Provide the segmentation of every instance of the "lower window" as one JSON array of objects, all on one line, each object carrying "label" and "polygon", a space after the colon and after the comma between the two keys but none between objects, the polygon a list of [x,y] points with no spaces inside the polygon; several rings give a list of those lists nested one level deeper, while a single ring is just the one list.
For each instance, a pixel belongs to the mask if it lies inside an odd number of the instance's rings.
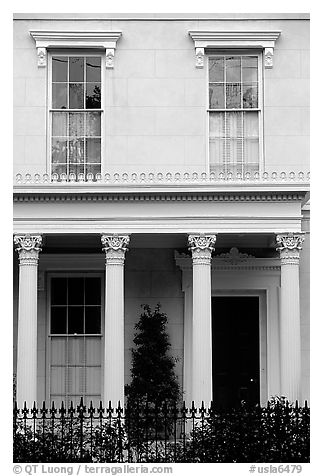
[{"label": "lower window", "polygon": [[89,405],[91,400],[96,407],[101,399],[102,345],[101,323],[102,303],[101,280],[100,276],[81,276],[51,277],[50,295],[50,401],[59,406],[63,400],[65,405],[69,405],[72,400],[76,405],[83,396],[84,404]]}]

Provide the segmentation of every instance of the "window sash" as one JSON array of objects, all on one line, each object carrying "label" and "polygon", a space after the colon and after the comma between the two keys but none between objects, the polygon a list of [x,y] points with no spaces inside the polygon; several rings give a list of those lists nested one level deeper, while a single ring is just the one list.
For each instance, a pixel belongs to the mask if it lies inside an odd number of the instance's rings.
[{"label": "window sash", "polygon": [[[95,53],[80,54],[75,52],[68,54],[53,52],[50,63],[51,67],[49,73],[50,77],[49,100],[49,132],[50,140],[48,143],[50,162],[50,170],[51,174],[57,174],[59,182],[62,178],[62,174],[70,178],[70,174],[74,174],[76,181],[82,177],[83,180],[90,178],[95,181],[96,175],[102,173],[103,129],[103,108],[104,100],[103,93],[104,89],[103,84],[103,58],[101,54]],[[88,85],[100,84],[101,90],[99,107],[93,107],[93,103],[88,107],[86,96],[86,87],[83,88],[83,102],[80,107],[58,108],[52,102],[54,85],[67,84],[67,101],[66,105],[69,106],[69,84],[73,84],[72,79],[70,66],[70,58],[81,58],[83,66],[83,74],[82,78],[76,78],[79,84]],[[67,129],[63,135],[56,134],[54,128],[55,119],[59,116],[63,122],[69,123],[73,114],[78,115],[79,119],[83,115],[82,121],[86,122],[90,115],[97,117],[97,121],[100,125],[96,132],[88,134],[84,131],[78,135],[74,132],[72,135]],[[66,77],[57,78],[53,77],[53,58],[66,58],[67,64],[67,70]],[[100,66],[100,79],[97,73],[93,73],[92,76],[87,77],[87,58],[98,58],[93,64],[96,67]]]},{"label": "window sash", "polygon": [[[87,406],[92,399],[94,405],[98,404],[101,399],[102,385],[102,355],[103,347],[102,328],[103,322],[102,318],[103,302],[102,276],[96,274],[86,275],[78,273],[74,274],[55,274],[50,277],[49,307],[50,311],[49,320],[49,340],[50,344],[49,353],[49,395],[50,401],[60,405],[62,401],[67,405],[72,401],[79,404],[81,396]],[[66,324],[66,333],[52,333],[53,308],[64,308],[76,309],[81,307],[85,309],[99,307],[100,311],[100,331],[94,334],[88,333],[68,334],[68,320]],[[86,330],[85,313],[83,319],[83,330]],[[85,281],[94,278],[98,281]]]},{"label": "window sash", "polygon": [[[262,83],[261,79],[260,56],[254,53],[246,52],[244,54],[238,53],[213,54],[209,56],[208,81],[209,88],[213,85],[223,86],[223,92],[221,100],[216,104],[211,102],[211,94],[208,95],[209,139],[209,165],[210,171],[221,173],[244,174],[248,172],[258,172],[260,168],[261,158],[262,131],[261,126],[262,109],[261,88]],[[239,102],[233,105],[227,104],[227,98],[224,92],[227,84],[239,84],[241,92]],[[237,58],[240,62],[240,74],[231,78],[231,82],[227,81],[227,71],[225,65],[226,58]],[[243,101],[244,81],[247,77],[247,84],[254,83],[258,88],[250,93],[248,100]],[[216,59],[222,62],[223,70],[211,72],[212,63]],[[242,64],[248,63],[250,57],[253,70],[243,74]],[[248,127],[248,122],[253,123],[253,128]],[[251,93],[255,92],[254,98]]]}]

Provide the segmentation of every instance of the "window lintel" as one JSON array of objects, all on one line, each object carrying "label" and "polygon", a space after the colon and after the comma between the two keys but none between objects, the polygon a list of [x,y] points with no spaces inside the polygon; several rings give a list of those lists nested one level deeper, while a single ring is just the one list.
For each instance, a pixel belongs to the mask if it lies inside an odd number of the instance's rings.
[{"label": "window lintel", "polygon": [[123,33],[118,30],[89,30],[85,31],[77,30],[30,30],[31,37],[35,40],[39,67],[45,67],[47,63],[47,50],[50,48],[92,48],[105,50],[106,60],[106,68],[114,68],[114,56],[117,42]]},{"label": "window lintel", "polygon": [[237,31],[233,30],[221,30],[217,31],[213,30],[192,30],[188,32],[195,44],[196,58],[196,68],[204,68],[204,55],[206,49],[237,49],[241,48],[250,49],[260,48],[264,50],[265,56],[265,60],[264,62],[265,68],[273,68],[273,58],[275,43],[282,31],[277,30],[241,30]]}]

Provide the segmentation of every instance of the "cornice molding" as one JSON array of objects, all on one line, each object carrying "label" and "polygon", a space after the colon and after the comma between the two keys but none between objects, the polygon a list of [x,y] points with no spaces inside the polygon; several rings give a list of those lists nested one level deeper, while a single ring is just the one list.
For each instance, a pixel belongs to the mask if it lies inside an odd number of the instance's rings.
[{"label": "cornice molding", "polygon": [[205,49],[250,48],[260,48],[264,50],[264,64],[265,68],[273,68],[273,58],[275,43],[282,31],[277,30],[197,30],[192,30],[188,32],[195,44],[196,58],[196,68],[204,68],[204,61]]},{"label": "cornice molding", "polygon": [[112,30],[57,30],[30,30],[31,37],[35,40],[39,67],[45,67],[47,63],[47,50],[50,48],[92,48],[105,50],[106,58],[106,68],[114,68],[114,56],[117,42],[122,35],[122,31]]}]

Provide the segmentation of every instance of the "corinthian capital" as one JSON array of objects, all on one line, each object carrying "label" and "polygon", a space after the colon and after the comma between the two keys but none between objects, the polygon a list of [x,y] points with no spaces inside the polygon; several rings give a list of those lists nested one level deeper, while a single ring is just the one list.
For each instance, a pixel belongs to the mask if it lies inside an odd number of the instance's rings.
[{"label": "corinthian capital", "polygon": [[211,264],[211,259],[212,251],[214,250],[214,246],[216,241],[216,235],[194,234],[196,235],[189,235],[188,238],[189,249],[191,250],[192,254],[193,264]]},{"label": "corinthian capital", "polygon": [[119,234],[107,235],[103,234],[101,237],[101,241],[103,245],[102,249],[106,254],[106,264],[123,264],[125,257],[125,252],[127,251],[130,240],[130,235],[117,235]]},{"label": "corinthian capital", "polygon": [[277,246],[276,249],[280,254],[281,262],[283,264],[298,264],[299,260],[299,253],[302,248],[302,244],[305,238],[304,233],[286,233],[284,234],[278,234],[276,237]]},{"label": "corinthian capital", "polygon": [[16,250],[19,254],[20,265],[33,265],[37,264],[40,250],[41,252],[42,237],[41,235],[21,234],[16,234],[14,237],[14,243],[16,247]]}]

